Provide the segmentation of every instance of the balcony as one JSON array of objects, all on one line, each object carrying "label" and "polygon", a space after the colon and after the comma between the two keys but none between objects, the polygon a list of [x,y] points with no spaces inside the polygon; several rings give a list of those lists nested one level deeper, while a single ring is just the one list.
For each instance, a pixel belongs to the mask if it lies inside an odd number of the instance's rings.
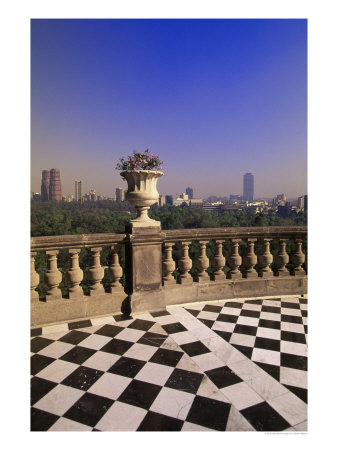
[{"label": "balcony", "polygon": [[[103,234],[39,237],[31,239],[32,411],[32,430],[111,430],[196,431],[200,430],[255,431],[306,431],[307,306],[306,243],[307,227],[254,227],[171,230],[165,231],[158,228],[129,230],[124,234]],[[46,269],[35,268],[35,263],[43,254],[47,261]],[[79,265],[81,249],[90,255],[90,261],[83,257]],[[59,257],[68,253],[67,265]],[[105,257],[108,262],[105,269],[101,262]]]}]

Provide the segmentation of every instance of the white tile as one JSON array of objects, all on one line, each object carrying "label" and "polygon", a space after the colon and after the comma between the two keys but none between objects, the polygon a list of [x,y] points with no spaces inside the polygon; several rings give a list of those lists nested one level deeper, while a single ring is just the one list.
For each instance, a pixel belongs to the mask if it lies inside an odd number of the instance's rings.
[{"label": "white tile", "polygon": [[111,339],[110,337],[103,336],[96,334],[92,334],[86,338],[80,343],[81,347],[84,347],[96,350],[100,350],[104,345],[108,343]]},{"label": "white tile", "polygon": [[131,378],[125,377],[119,375],[106,372],[88,389],[88,392],[115,400],[119,397],[121,393],[125,390],[132,380]]},{"label": "white tile", "polygon": [[173,338],[169,337],[162,343],[164,344],[161,344],[161,348],[167,349],[168,350],[181,351],[181,350],[178,345],[174,340]]},{"label": "white tile", "polygon": [[301,423],[307,419],[307,405],[293,393],[290,392],[280,396],[267,401],[291,426]]},{"label": "white tile", "polygon": [[300,309],[288,308],[281,308],[281,314],[286,315],[290,315],[294,316],[301,317],[301,311]]},{"label": "white tile", "polygon": [[167,334],[163,328],[162,328],[160,324],[156,323],[148,330],[148,332],[160,334],[167,335]]},{"label": "white tile", "polygon": [[77,329],[80,331],[84,331],[83,332],[92,334],[94,333],[101,328],[102,328],[102,324],[98,325],[92,326],[90,327],[86,327],[81,329]]},{"label": "white tile", "polygon": [[153,403],[149,410],[182,420],[185,420],[196,395],[174,389],[164,387],[160,392]]},{"label": "white tile", "polygon": [[68,332],[69,331],[68,324],[63,323],[65,324],[60,324],[48,326],[42,328],[42,335],[59,332],[66,331]]},{"label": "white tile", "polygon": [[148,412],[144,409],[124,403],[116,401],[108,410],[104,416],[100,420],[96,425],[95,428],[104,431],[136,431],[142,421],[147,413]]},{"label": "white tile", "polygon": [[188,325],[187,329],[192,333],[200,340],[209,337],[214,337],[214,332],[205,325],[200,322],[196,320],[195,322]]},{"label": "white tile", "polygon": [[248,359],[247,360],[237,361],[239,362],[234,362],[232,361],[228,362],[228,367],[234,372],[241,378],[245,381],[245,380],[249,380],[253,378],[256,378],[261,376],[261,371],[260,371],[258,366]]},{"label": "white tile", "polygon": [[230,410],[228,419],[227,424],[226,431],[255,431],[254,427],[250,424],[236,408],[232,405]]},{"label": "white tile", "polygon": [[71,344],[58,341],[56,341],[51,344],[40,351],[39,350],[38,354],[54,358],[59,358],[62,356],[74,347],[75,346]]},{"label": "white tile", "polygon": [[222,361],[212,353],[204,353],[206,354],[199,355],[192,357],[193,360],[200,368],[203,371],[211,370],[215,368],[224,366],[224,362]]},{"label": "white tile", "polygon": [[119,339],[131,342],[137,342],[145,333],[144,331],[130,328],[124,328],[118,335],[118,339]]},{"label": "white tile", "polygon": [[92,325],[95,326],[107,324],[117,323],[116,322],[113,316],[105,316],[107,317],[103,317],[95,318],[91,319]]},{"label": "white tile", "polygon": [[240,410],[254,405],[263,402],[263,399],[252,389],[245,382],[241,382],[221,389],[221,392],[225,394],[225,395],[238,410]]},{"label": "white tile", "polygon": [[181,331],[183,332],[175,333],[172,336],[172,337],[178,345],[182,345],[188,343],[195,342],[196,340],[196,336],[194,335],[189,331]]},{"label": "white tile", "polygon": [[145,361],[148,361],[158,349],[157,347],[135,343],[128,351],[124,353],[125,358],[126,357],[133,358]]},{"label": "white tile", "polygon": [[197,318],[199,319],[216,320],[219,314],[218,312],[214,313],[216,312],[205,311],[201,311],[198,315]]},{"label": "white tile", "polygon": [[251,356],[252,361],[255,361],[268,364],[280,366],[280,352],[263,349],[258,348],[254,348],[253,350],[252,357]]},{"label": "white tile", "polygon": [[164,365],[148,362],[140,371],[135,377],[135,379],[150,383],[151,383],[163,386],[166,382],[174,370],[174,367],[164,366]]},{"label": "white tile", "polygon": [[245,334],[233,333],[229,342],[232,344],[247,346],[253,348],[255,343],[256,336],[246,335]]},{"label": "white tile", "polygon": [[226,322],[220,321],[216,321],[213,325],[211,329],[221,331],[228,332],[232,333],[236,325],[235,323]]},{"label": "white tile", "polygon": [[110,353],[97,351],[97,352],[93,354],[90,358],[85,361],[82,365],[88,367],[98,370],[106,371],[121,357],[120,355],[112,354]]},{"label": "white tile", "polygon": [[145,313],[143,314],[139,314],[133,315],[134,319],[137,319],[151,321],[155,321],[155,318],[149,313]]},{"label": "white tile", "polygon": [[244,316],[239,316],[237,322],[237,324],[247,325],[250,326],[254,326],[254,327],[258,326],[259,320],[259,318],[256,318]]},{"label": "white tile", "polygon": [[247,360],[248,358],[241,352],[229,344],[227,342],[228,346],[225,346],[221,349],[214,351],[214,354],[221,360],[225,363],[227,364],[231,361],[235,362],[240,361]]},{"label": "white tile", "polygon": [[275,321],[278,321],[278,323],[281,319],[281,314],[268,312],[263,311],[260,315],[260,319]]},{"label": "white tile", "polygon": [[223,307],[221,311],[222,314],[226,314],[230,315],[239,316],[241,311],[241,309],[239,308],[233,308],[226,306],[227,307]]},{"label": "white tile", "polygon": [[186,421],[187,422],[184,422],[183,426],[181,429],[181,431],[194,431],[192,432],[199,431],[215,431],[215,430],[208,428]]},{"label": "white tile", "polygon": [[271,306],[280,307],[281,303],[281,302],[277,300],[273,300],[269,299],[271,300],[263,300],[263,306]]},{"label": "white tile", "polygon": [[228,401],[224,395],[216,386],[207,376],[204,376],[197,392],[197,395],[224,402],[224,401]]},{"label": "white tile", "polygon": [[49,392],[41,399],[36,403],[33,406],[44,411],[61,416],[85,393],[81,390],[59,384]]},{"label": "white tile", "polygon": [[76,369],[79,365],[66,361],[60,360],[56,360],[53,362],[38,373],[36,376],[58,383],[62,381]]},{"label": "white tile", "polygon": [[63,417],[61,417],[47,430],[50,431],[91,431],[92,427],[73,421]]},{"label": "white tile", "polygon": [[43,337],[48,339],[55,340],[55,341],[59,339],[65,335],[69,332],[69,330],[65,331],[65,330],[57,332],[56,332],[45,334],[44,333]]},{"label": "white tile", "polygon": [[284,384],[302,388],[307,389],[307,373],[306,371],[289,368],[285,367],[281,367],[280,370],[280,382]]},{"label": "white tile", "polygon": [[286,331],[300,333],[304,333],[304,328],[303,324],[299,324],[286,322],[281,322],[281,329],[282,331]]},{"label": "white tile", "polygon": [[305,344],[289,342],[290,341],[281,341],[281,352],[286,353],[302,356],[307,356],[308,352],[307,345]]},{"label": "white tile", "polygon": [[227,343],[224,339],[219,336],[215,334],[213,337],[208,337],[204,339],[201,341],[209,350],[213,351],[213,352],[224,348],[224,346],[228,346],[231,345]]},{"label": "white tile", "polygon": [[295,425],[294,426],[295,431],[308,431],[308,425],[307,420],[299,424]]},{"label": "white tile", "polygon": [[260,395],[263,399],[267,400],[272,399],[281,395],[288,393],[288,389],[281,385],[279,382],[269,375],[265,373],[259,377],[252,378],[246,381],[248,385]]},{"label": "white tile", "polygon": [[272,329],[272,328],[259,327],[256,334],[257,337],[262,337],[272,339],[280,340],[281,338],[281,330]]},{"label": "white tile", "polygon": [[260,311],[261,311],[262,307],[262,305],[253,304],[249,303],[244,303],[242,309],[243,310]]},{"label": "white tile", "polygon": [[184,370],[186,370],[198,373],[202,373],[201,369],[199,367],[188,355],[184,354],[183,355],[180,360],[176,366],[176,368]]},{"label": "white tile", "polygon": [[134,318],[132,319],[120,321],[115,321],[117,322],[113,324],[122,328],[125,328],[129,326],[135,319]]},{"label": "white tile", "polygon": [[308,325],[308,318],[306,317],[304,317],[302,318],[303,322],[304,325]]}]

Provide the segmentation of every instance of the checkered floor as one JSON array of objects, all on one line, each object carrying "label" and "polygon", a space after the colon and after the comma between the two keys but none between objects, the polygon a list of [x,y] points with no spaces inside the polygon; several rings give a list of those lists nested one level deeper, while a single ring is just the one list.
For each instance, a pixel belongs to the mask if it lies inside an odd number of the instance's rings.
[{"label": "checkered floor", "polygon": [[307,431],[307,298],[290,297],[285,298],[265,298],[245,301],[229,300],[168,307],[166,311],[126,318],[114,316],[33,330],[31,341],[31,431],[259,431]]}]

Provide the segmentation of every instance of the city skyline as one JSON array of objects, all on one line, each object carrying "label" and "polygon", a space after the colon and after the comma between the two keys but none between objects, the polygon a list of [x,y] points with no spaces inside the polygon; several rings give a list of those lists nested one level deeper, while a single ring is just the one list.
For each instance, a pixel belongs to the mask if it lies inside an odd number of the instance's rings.
[{"label": "city skyline", "polygon": [[141,151],[148,147],[164,161],[164,176],[159,180],[158,189],[162,194],[181,192],[188,186],[194,186],[194,196],[242,194],[242,175],[248,171],[255,175],[255,197],[272,197],[283,191],[289,198],[296,198],[307,193],[307,24],[304,20],[267,19],[173,20],[116,20],[32,20],[31,76],[32,82],[32,117],[31,190],[37,192],[41,183],[41,171],[47,167],[60,167],[63,193],[73,192],[74,180],[83,180],[85,190],[95,189],[104,196],[111,197],[116,187],[124,187],[124,183],[115,167],[119,157],[131,154],[134,147]]}]

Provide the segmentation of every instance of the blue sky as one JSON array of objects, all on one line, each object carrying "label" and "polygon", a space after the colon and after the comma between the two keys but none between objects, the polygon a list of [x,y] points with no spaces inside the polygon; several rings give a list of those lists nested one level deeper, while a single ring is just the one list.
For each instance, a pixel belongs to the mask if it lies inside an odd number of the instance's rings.
[{"label": "blue sky", "polygon": [[47,20],[39,19],[31,21],[31,120],[32,148],[31,153],[32,191],[40,192],[41,170],[56,167],[61,170],[63,194],[74,193],[74,179],[83,180],[84,192],[93,189],[106,196],[112,196],[116,187],[125,185],[115,168],[118,158],[132,153],[133,149],[143,150],[148,147],[164,161],[164,176],[157,182],[160,194],[174,194],[184,191],[187,186],[193,187],[195,196],[242,194],[242,175],[248,171],[255,175],[255,196],[271,197],[283,192],[289,197],[296,197],[307,192],[307,20],[259,19],[163,19]]}]

